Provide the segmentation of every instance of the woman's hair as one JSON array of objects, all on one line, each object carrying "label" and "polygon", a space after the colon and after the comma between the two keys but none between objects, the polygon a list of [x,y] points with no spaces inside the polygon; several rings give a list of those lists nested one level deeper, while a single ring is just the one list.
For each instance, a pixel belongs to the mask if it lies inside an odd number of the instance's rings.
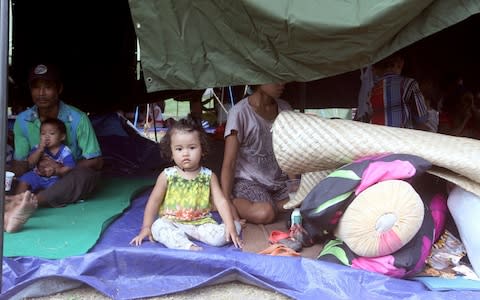
[{"label": "woman's hair", "polygon": [[48,118],[41,122],[41,127],[48,124],[52,125],[58,129],[61,134],[65,134],[66,136],[66,127],[64,123],[64,122],[59,119],[55,118]]},{"label": "woman's hair", "polygon": [[179,120],[174,122],[168,129],[165,135],[160,142],[160,147],[161,153],[163,158],[169,161],[172,160],[171,139],[172,134],[176,131],[191,132],[197,132],[199,137],[200,143],[202,150],[202,158],[205,158],[208,153],[208,142],[207,135],[203,127],[200,119],[193,116],[190,113],[188,116]]}]

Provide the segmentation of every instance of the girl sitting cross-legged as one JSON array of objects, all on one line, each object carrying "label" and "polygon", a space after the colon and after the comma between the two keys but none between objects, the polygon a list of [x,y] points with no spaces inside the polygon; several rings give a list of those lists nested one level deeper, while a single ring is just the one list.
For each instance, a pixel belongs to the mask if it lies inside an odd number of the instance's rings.
[{"label": "girl sitting cross-legged", "polygon": [[[236,247],[241,248],[243,243],[239,236],[241,229],[241,224],[233,220],[230,207],[221,189],[217,176],[209,169],[201,165],[201,161],[207,153],[207,137],[200,123],[190,116],[173,123],[160,143],[162,152],[167,159],[173,159],[175,165],[164,170],[158,177],[155,185],[146,205],[142,227],[138,235],[131,240],[130,244],[138,246],[147,237],[152,241],[157,241],[172,249],[179,249],[202,250],[195,242],[195,240],[214,246],[222,246],[232,241]],[[211,216],[212,200],[224,222],[219,225]]]}]

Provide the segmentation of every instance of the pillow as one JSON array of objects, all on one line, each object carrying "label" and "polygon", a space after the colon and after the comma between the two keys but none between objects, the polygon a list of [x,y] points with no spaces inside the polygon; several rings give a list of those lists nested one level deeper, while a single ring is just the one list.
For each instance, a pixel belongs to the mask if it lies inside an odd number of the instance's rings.
[{"label": "pillow", "polygon": [[480,197],[458,186],[453,188],[448,197],[448,207],[456,225],[461,239],[466,249],[469,260],[475,273],[480,277],[480,240],[478,237],[478,229],[479,227],[477,218],[480,216]]},{"label": "pillow", "polygon": [[372,185],[361,192],[349,205],[340,219],[336,231],[336,236],[343,241],[357,256],[370,257],[385,256],[395,252],[411,241],[421,227],[424,216],[424,205],[422,199],[408,182],[401,180],[387,180]]},{"label": "pillow", "polygon": [[342,215],[351,202],[370,185],[387,180],[405,180],[414,181],[432,166],[429,162],[419,157],[405,154],[383,154],[379,155],[363,158],[346,165],[330,173],[327,177],[323,179],[309,192],[301,204],[300,209],[303,221],[303,227],[314,240],[319,241],[324,241],[332,236]]},{"label": "pillow", "polygon": [[417,274],[425,267],[425,263],[431,251],[435,229],[430,211],[425,205],[424,210],[424,216],[422,225],[413,239],[399,250],[389,255],[374,257],[365,257],[356,255],[344,242],[338,239],[331,240],[326,243],[318,257],[319,260],[343,264],[354,268],[378,273],[397,278],[406,278],[411,277]]}]

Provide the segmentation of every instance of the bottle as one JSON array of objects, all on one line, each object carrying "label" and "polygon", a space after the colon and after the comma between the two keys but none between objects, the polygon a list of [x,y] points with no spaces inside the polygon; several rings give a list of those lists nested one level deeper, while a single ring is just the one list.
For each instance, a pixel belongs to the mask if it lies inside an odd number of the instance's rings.
[{"label": "bottle", "polygon": [[299,208],[295,208],[292,212],[291,217],[291,225],[293,226],[295,224],[301,224],[302,222],[302,217]]}]

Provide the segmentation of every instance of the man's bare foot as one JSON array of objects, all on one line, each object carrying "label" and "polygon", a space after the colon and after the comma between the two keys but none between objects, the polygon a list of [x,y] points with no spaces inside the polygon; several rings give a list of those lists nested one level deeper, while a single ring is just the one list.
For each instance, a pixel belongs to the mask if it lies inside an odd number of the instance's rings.
[{"label": "man's bare foot", "polygon": [[38,205],[36,197],[30,191],[26,191],[23,195],[21,202],[13,208],[11,212],[7,215],[8,217],[5,224],[5,232],[16,232],[22,229],[23,226],[35,211]]},{"label": "man's bare foot", "polygon": [[23,192],[15,195],[11,195],[5,196],[5,211],[9,211],[13,209],[14,207],[19,205],[21,203],[24,196],[25,192]]}]

